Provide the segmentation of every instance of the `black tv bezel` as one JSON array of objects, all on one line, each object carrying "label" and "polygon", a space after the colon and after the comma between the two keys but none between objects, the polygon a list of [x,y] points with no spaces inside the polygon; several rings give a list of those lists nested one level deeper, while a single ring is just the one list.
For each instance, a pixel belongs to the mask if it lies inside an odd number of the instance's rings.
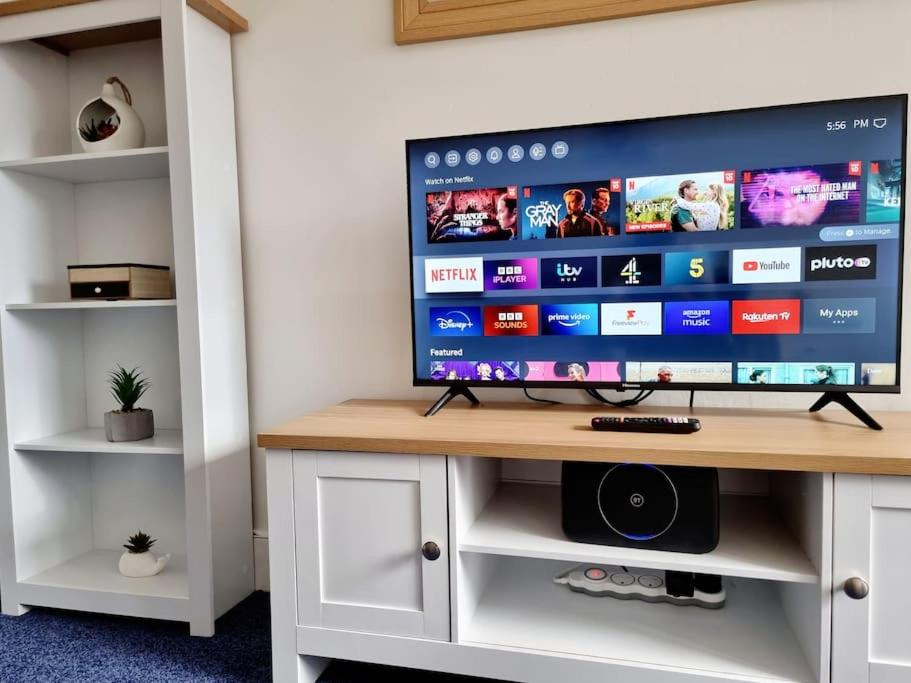
[{"label": "black tv bezel", "polygon": [[[908,118],[909,94],[898,94],[835,99],[695,113],[513,130],[462,134],[405,140],[409,261],[412,369],[412,386],[526,388],[598,389],[614,390],[733,391],[804,393],[837,392],[842,393],[895,394],[901,393],[901,359],[905,225]],[[902,173],[899,244],[898,293],[898,308],[896,332],[896,382],[892,385],[841,385],[739,384],[735,382],[736,361],[732,361],[732,379],[731,383],[655,382],[606,382],[530,381],[521,379],[511,381],[487,380],[436,380],[419,378],[417,367],[413,240],[411,194],[411,160],[410,149],[413,144],[561,130],[587,128],[635,123],[698,118],[718,115],[791,109],[840,103],[871,102],[896,99],[902,101]]]}]

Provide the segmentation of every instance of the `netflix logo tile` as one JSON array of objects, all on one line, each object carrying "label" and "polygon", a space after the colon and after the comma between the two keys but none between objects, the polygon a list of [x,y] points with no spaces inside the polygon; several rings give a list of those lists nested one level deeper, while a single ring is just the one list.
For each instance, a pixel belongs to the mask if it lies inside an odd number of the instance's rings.
[{"label": "netflix logo tile", "polygon": [[757,334],[780,335],[799,334],[801,325],[800,306],[800,300],[794,299],[778,299],[774,300],[736,300],[732,302],[732,333],[736,335]]},{"label": "netflix logo tile", "polygon": [[450,258],[430,259],[424,260],[425,280],[425,293],[454,293],[483,292],[484,288],[483,273],[483,257],[465,257],[463,258]]},{"label": "netflix logo tile", "polygon": [[489,306],[484,308],[484,336],[537,336],[539,332],[539,307],[535,305],[511,305],[509,306]]}]

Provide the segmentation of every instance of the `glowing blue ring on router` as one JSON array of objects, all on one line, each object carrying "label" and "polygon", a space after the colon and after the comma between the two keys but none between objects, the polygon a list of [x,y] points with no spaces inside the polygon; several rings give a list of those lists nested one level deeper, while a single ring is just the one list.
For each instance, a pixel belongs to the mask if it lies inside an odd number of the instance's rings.
[{"label": "glowing blue ring on router", "polygon": [[[679,509],[679,498],[673,483],[665,472],[655,465],[642,463],[624,463],[615,465],[603,475],[599,483],[596,496],[597,497],[598,509],[603,520],[612,531],[625,538],[635,541],[648,541],[659,537],[669,530],[676,520]],[[612,472],[619,468],[629,466],[644,467],[652,469],[660,473],[666,480],[674,497],[674,512],[668,524],[660,531],[654,534],[641,535],[624,533],[616,528],[607,518],[601,504],[601,491],[606,480]]]}]

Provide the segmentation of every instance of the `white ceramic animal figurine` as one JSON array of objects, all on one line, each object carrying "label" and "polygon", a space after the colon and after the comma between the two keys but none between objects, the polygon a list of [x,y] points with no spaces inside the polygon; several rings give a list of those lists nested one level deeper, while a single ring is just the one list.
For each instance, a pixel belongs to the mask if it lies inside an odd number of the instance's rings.
[{"label": "white ceramic animal figurine", "polygon": [[137,578],[148,577],[158,575],[164,568],[172,555],[166,554],[157,558],[149,551],[156,541],[140,530],[129,538],[129,543],[124,545],[125,551],[119,559],[119,572],[126,577]]}]

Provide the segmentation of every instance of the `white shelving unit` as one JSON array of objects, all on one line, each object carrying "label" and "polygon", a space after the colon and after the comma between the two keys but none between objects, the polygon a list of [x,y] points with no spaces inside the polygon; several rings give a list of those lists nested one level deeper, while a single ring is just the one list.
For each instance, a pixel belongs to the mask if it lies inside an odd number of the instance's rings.
[{"label": "white shelving unit", "polygon": [[[98,0],[0,18],[0,206],[5,207],[0,229],[0,439],[7,457],[0,458],[0,600],[4,614],[20,614],[35,605],[188,622],[193,635],[212,635],[215,620],[253,590],[252,526],[245,348],[230,34],[210,19],[214,3],[193,2],[209,13],[204,16],[181,0]],[[146,129],[146,148],[85,154],[72,127],[78,111],[113,74],[127,82]],[[152,263],[171,267],[176,299],[150,301],[69,301],[67,265],[116,262]],[[141,405],[155,411],[156,435],[138,443],[108,443],[104,437],[103,414],[116,407],[107,391],[107,372],[115,366],[140,367],[153,384]],[[152,552],[173,554],[163,573],[147,579],[126,579],[116,568],[126,537],[140,528],[159,540]]]}]

